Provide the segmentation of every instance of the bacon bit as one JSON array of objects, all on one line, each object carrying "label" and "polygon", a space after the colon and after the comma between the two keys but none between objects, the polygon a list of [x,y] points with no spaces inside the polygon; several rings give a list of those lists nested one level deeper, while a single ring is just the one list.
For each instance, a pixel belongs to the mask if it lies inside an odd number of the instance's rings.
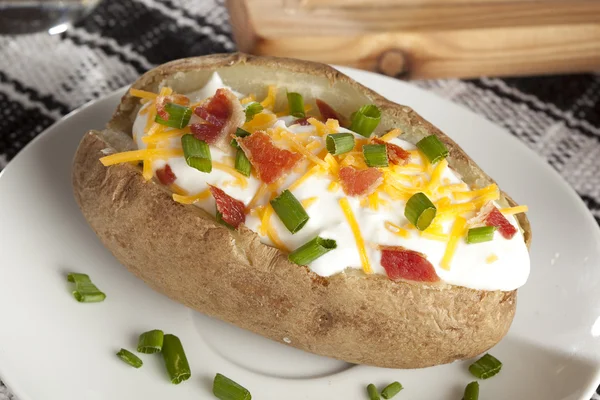
[{"label": "bacon bit", "polygon": [[223,148],[227,148],[227,137],[235,132],[236,128],[240,126],[245,120],[245,113],[240,103],[237,98],[230,90],[221,88],[217,90],[214,96],[194,109],[194,114],[203,119],[206,123],[195,123],[190,126],[190,130],[195,137],[208,143]]},{"label": "bacon bit", "polygon": [[168,186],[174,183],[176,179],[176,175],[173,172],[169,164],[166,164],[164,168],[159,169],[156,171],[156,175],[160,182],[164,185]]},{"label": "bacon bit", "polygon": [[209,188],[211,193],[215,199],[217,211],[221,213],[223,221],[235,229],[242,223],[245,222],[245,207],[244,203],[228,195],[222,190],[209,184]]},{"label": "bacon bit", "polygon": [[374,192],[377,187],[383,182],[383,174],[378,168],[371,168],[360,170],[352,166],[347,166],[340,169],[339,176],[344,192],[350,196],[361,196],[368,195]]},{"label": "bacon bit", "polygon": [[164,120],[168,120],[170,116],[168,112],[166,111],[165,107],[167,103],[172,103],[184,106],[188,105],[190,101],[186,96],[179,94],[173,94],[165,96],[158,96],[156,100],[156,111],[159,116]]},{"label": "bacon bit", "polygon": [[236,137],[236,140],[247,156],[250,162],[257,172],[259,179],[268,184],[275,182],[276,180],[290,172],[298,162],[304,158],[301,154],[282,149],[274,145],[273,140],[265,133],[261,131],[256,132],[244,138]]},{"label": "bacon bit", "polygon": [[382,253],[381,264],[384,268],[389,278],[394,281],[405,280],[424,282],[436,282],[440,280],[432,264],[428,261],[424,255],[418,252],[406,249],[400,246],[381,246]]},{"label": "bacon bit", "polygon": [[378,138],[374,138],[370,140],[377,144],[385,144],[386,146],[388,157],[389,162],[396,165],[406,165],[411,157],[410,153],[399,146],[382,140]]},{"label": "bacon bit", "polygon": [[297,124],[303,126],[307,126],[311,125],[308,121],[308,119],[311,117],[306,117],[304,118],[303,118],[295,120],[294,124]]},{"label": "bacon bit", "polygon": [[345,127],[348,125],[347,120],[343,116],[339,114],[328,104],[320,99],[316,99],[316,104],[318,108],[321,115],[323,121],[327,121],[329,119],[334,119],[339,121],[340,126]]},{"label": "bacon bit", "polygon": [[487,226],[493,226],[497,227],[500,234],[506,239],[511,239],[517,232],[517,230],[495,206],[492,211],[488,214],[485,220]]},{"label": "bacon bit", "polygon": [[488,226],[495,226],[503,237],[507,239],[511,239],[516,234],[517,230],[495,206],[491,201],[483,206],[477,215],[468,221],[468,225],[471,227],[484,224]]}]

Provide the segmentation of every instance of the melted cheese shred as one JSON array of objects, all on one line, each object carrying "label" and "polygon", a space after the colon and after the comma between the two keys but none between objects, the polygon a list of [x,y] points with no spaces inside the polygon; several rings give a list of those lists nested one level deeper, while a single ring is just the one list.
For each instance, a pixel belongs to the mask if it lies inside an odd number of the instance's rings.
[{"label": "melted cheese shred", "polygon": [[368,274],[372,273],[372,270],[361,231],[351,207],[346,197],[339,200],[339,204],[342,209],[354,236],[358,250],[362,263],[362,268],[364,272]]}]

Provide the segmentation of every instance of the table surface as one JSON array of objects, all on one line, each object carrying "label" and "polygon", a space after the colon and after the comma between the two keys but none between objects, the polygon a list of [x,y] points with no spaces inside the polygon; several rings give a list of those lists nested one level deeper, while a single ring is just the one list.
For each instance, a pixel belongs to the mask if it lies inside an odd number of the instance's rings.
[{"label": "table surface", "polygon": [[[62,116],[87,102],[133,82],[140,74],[157,65],[174,59],[205,54],[235,51],[226,10],[221,0],[124,0],[119,2],[105,1],[87,18],[62,34],[51,36],[44,33],[20,36],[0,36],[0,158],[0,170],[32,139]],[[505,128],[541,156],[570,183],[588,206],[595,218],[600,224],[600,73],[572,75],[499,79],[487,78],[472,80],[447,79],[413,82],[417,85],[463,105]],[[0,381],[0,400],[17,400]]]}]

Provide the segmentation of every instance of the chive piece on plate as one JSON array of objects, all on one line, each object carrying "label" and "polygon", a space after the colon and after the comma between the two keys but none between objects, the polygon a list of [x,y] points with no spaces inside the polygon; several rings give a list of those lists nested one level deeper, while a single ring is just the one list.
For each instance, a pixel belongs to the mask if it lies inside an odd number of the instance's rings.
[{"label": "chive piece on plate", "polygon": [[466,386],[463,398],[463,400],[478,400],[479,396],[479,384],[477,381],[473,381]]},{"label": "chive piece on plate", "polygon": [[346,153],[352,150],[355,145],[355,141],[354,136],[350,133],[335,133],[333,134],[328,134],[326,137],[326,147],[329,153],[333,155],[338,155]]},{"label": "chive piece on plate", "polygon": [[181,141],[185,159],[187,164],[191,167],[203,172],[208,173],[212,171],[212,163],[210,149],[207,143],[197,138],[190,134],[186,134],[182,136]]},{"label": "chive piece on plate", "polygon": [[160,352],[163,346],[164,334],[162,330],[152,330],[147,332],[142,333],[139,337],[137,349],[138,352],[146,354],[152,354]]},{"label": "chive piece on plate", "polygon": [[363,146],[363,153],[366,164],[370,167],[388,167],[388,161],[387,148],[385,144],[370,144]]},{"label": "chive piece on plate", "polygon": [[163,342],[162,353],[166,368],[172,384],[178,384],[189,379],[191,375],[190,367],[181,342],[177,336],[170,334],[165,334]]},{"label": "chive piece on plate", "polygon": [[251,395],[249,391],[234,381],[230,379],[219,373],[217,373],[214,379],[213,386],[213,393],[218,399],[223,400],[251,400]]},{"label": "chive piece on plate", "polygon": [[369,384],[367,387],[367,392],[370,400],[380,400],[380,396],[375,385],[373,384]]},{"label": "chive piece on plate", "polygon": [[75,283],[75,289],[72,293],[75,299],[79,302],[84,303],[88,303],[101,302],[105,300],[106,296],[103,292],[98,289],[91,281],[88,275],[84,274],[76,273],[70,273],[67,277],[67,281]]},{"label": "chive piece on plate", "polygon": [[419,192],[410,197],[406,204],[404,215],[408,220],[411,223],[420,231],[427,229],[435,217],[437,212],[436,207],[424,193]]},{"label": "chive piece on plate", "polygon": [[305,113],[303,99],[302,95],[298,93],[292,92],[288,92],[287,95],[289,110],[289,114],[297,118],[305,118]]},{"label": "chive piece on plate", "polygon": [[270,201],[270,203],[277,215],[289,231],[293,234],[302,229],[309,219],[309,217],[302,205],[290,191],[286,189],[277,197]]},{"label": "chive piece on plate", "polygon": [[169,119],[165,120],[157,114],[155,118],[155,122],[172,128],[181,129],[187,126],[190,120],[192,113],[192,109],[184,106],[172,103],[167,103],[165,106],[165,110],[169,115]]},{"label": "chive piece on plate", "polygon": [[91,280],[87,274],[77,273],[68,273],[67,278],[68,282],[77,283],[75,284],[83,282],[86,283],[91,283]]},{"label": "chive piece on plate", "polygon": [[336,241],[332,239],[325,239],[318,236],[306,243],[289,254],[288,259],[293,262],[300,265],[307,265],[311,262],[337,247]]},{"label": "chive piece on plate", "polygon": [[142,367],[143,363],[141,359],[137,356],[129,351],[125,349],[121,349],[116,355],[122,360],[126,363],[135,368],[138,368]]},{"label": "chive piece on plate", "polygon": [[479,379],[487,379],[499,373],[502,367],[502,363],[497,359],[488,353],[487,353],[468,368],[472,375]]},{"label": "chive piece on plate", "polygon": [[472,244],[486,242],[493,240],[494,232],[496,231],[496,227],[492,226],[483,226],[469,229],[467,235],[466,241],[468,244]]},{"label": "chive piece on plate", "polygon": [[393,382],[387,386],[382,390],[381,394],[384,399],[390,399],[396,395],[403,389],[402,385],[398,382]]},{"label": "chive piece on plate", "polygon": [[363,106],[357,111],[352,115],[352,120],[351,125],[349,129],[363,136],[368,137],[371,135],[378,125],[381,119],[381,112],[376,105],[371,104]]},{"label": "chive piece on plate", "polygon": [[445,145],[440,141],[438,137],[434,135],[430,135],[420,140],[416,145],[421,152],[427,157],[431,164],[434,164],[449,155],[449,152]]}]

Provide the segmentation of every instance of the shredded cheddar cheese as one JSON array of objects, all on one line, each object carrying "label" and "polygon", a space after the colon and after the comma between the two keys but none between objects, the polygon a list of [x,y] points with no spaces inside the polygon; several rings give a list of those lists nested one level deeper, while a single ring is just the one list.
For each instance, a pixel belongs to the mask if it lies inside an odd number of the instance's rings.
[{"label": "shredded cheddar cheese", "polygon": [[360,257],[361,259],[363,271],[368,274],[372,273],[370,262],[367,255],[364,240],[357,221],[352,210],[348,200],[345,196],[338,201],[343,211],[353,233]]},{"label": "shredded cheddar cheese", "polygon": [[290,252],[286,245],[280,240],[280,239],[270,222],[272,214],[275,213],[271,205],[267,204],[263,215],[261,221],[261,229],[263,236],[266,232],[266,234],[276,247],[281,250]]},{"label": "shredded cheddar cheese", "polygon": [[449,181],[450,180],[446,181],[447,178],[445,178],[444,186],[439,186],[437,189],[438,193],[443,194],[447,194],[460,191],[464,191],[468,190],[468,185],[465,183],[452,184],[448,183]]},{"label": "shredded cheddar cheese", "polygon": [[293,135],[286,133],[282,133],[282,137],[289,143],[289,145],[301,153],[305,156],[312,162],[320,166],[326,170],[330,169],[329,168],[329,164],[316,156],[311,152],[304,147],[293,138]]},{"label": "shredded cheddar cheese", "polygon": [[400,227],[397,225],[389,221],[385,221],[384,224],[385,229],[392,233],[393,233],[404,238],[408,238],[410,237],[410,233],[407,229]]},{"label": "shredded cheddar cheese", "polygon": [[457,191],[452,193],[456,201],[464,200],[471,200],[477,197],[488,195],[492,193],[498,192],[498,187],[495,183],[480,189],[462,192]]},{"label": "shredded cheddar cheese", "polygon": [[522,213],[524,213],[528,211],[528,206],[524,205],[520,205],[520,206],[511,207],[507,208],[503,208],[499,210],[502,214],[507,215],[512,215]]},{"label": "shredded cheddar cheese", "polygon": [[258,201],[266,194],[269,188],[267,184],[263,182],[247,206],[246,209],[253,209],[253,208]]},{"label": "shredded cheddar cheese", "polygon": [[402,134],[402,131],[399,129],[393,129],[391,130],[379,138],[382,140],[386,142],[388,142]]},{"label": "shredded cheddar cheese", "polygon": [[254,94],[251,94],[246,97],[240,100],[240,103],[243,105],[249,104],[249,103],[257,101],[256,100],[256,98]]},{"label": "shredded cheddar cheese", "polygon": [[377,191],[367,196],[369,208],[375,211],[377,211],[379,208],[379,196]]},{"label": "shredded cheddar cheese", "polygon": [[312,151],[316,150],[316,149],[321,147],[321,145],[318,141],[314,141],[312,142],[307,144],[305,148],[310,151]]},{"label": "shredded cheddar cheese", "polygon": [[307,179],[321,171],[321,168],[318,166],[314,166],[310,169],[301,177],[292,184],[287,188],[291,191],[295,190],[297,188],[304,183]]},{"label": "shredded cheddar cheese", "polygon": [[174,201],[184,204],[192,204],[198,201],[206,199],[210,196],[210,191],[209,189],[205,189],[205,190],[197,194],[193,195],[182,195],[175,193],[173,193],[172,197]]},{"label": "shredded cheddar cheese", "polygon": [[499,259],[497,255],[493,253],[486,257],[486,260],[485,260],[487,264],[491,264],[498,260]]},{"label": "shredded cheddar cheese", "polygon": [[260,103],[263,107],[268,109],[272,111],[275,105],[276,99],[277,87],[271,84],[268,88],[268,92],[266,98]]},{"label": "shredded cheddar cheese", "polygon": [[336,176],[339,172],[340,167],[335,157],[328,153],[324,158],[324,160],[329,166],[329,171]]},{"label": "shredded cheddar cheese", "polygon": [[328,191],[333,192],[337,191],[340,187],[340,185],[337,181],[333,181],[329,184],[328,189]]},{"label": "shredded cheddar cheese", "polygon": [[302,206],[306,209],[308,208],[318,200],[318,197],[312,197],[304,199],[301,202]]},{"label": "shredded cheddar cheese", "polygon": [[142,161],[151,157],[156,158],[166,158],[182,156],[184,152],[180,149],[143,149],[141,150],[136,150],[117,153],[100,158],[100,162],[105,166],[135,161]]},{"label": "shredded cheddar cheese", "polygon": [[188,126],[182,129],[171,129],[160,133],[156,133],[151,136],[143,136],[141,140],[147,144],[155,144],[160,142],[164,140],[182,136],[191,132],[189,126]]},{"label": "shredded cheddar cheese", "polygon": [[269,127],[274,123],[277,118],[275,114],[262,112],[255,115],[251,121],[244,123],[243,129],[252,133],[256,131],[265,129]]},{"label": "shredded cheddar cheese", "polygon": [[427,190],[431,192],[436,190],[440,183],[441,177],[443,173],[448,166],[448,161],[445,159],[440,160],[432,171],[431,178],[427,186]]},{"label": "shredded cheddar cheese", "polygon": [[129,89],[129,94],[134,97],[142,98],[143,99],[154,100],[159,96],[155,93],[154,93],[146,91],[133,88]]},{"label": "shredded cheddar cheese", "polygon": [[170,189],[175,193],[183,196],[188,195],[188,192],[179,186],[173,183],[173,184],[170,185]]},{"label": "shredded cheddar cheese", "polygon": [[455,252],[459,242],[463,237],[465,233],[466,219],[462,217],[457,217],[453,225],[452,229],[450,233],[450,237],[443,257],[440,263],[441,267],[446,270],[450,270],[450,264]]},{"label": "shredded cheddar cheese", "polygon": [[246,176],[245,176],[239,172],[234,168],[220,162],[214,161],[212,161],[212,166],[217,169],[221,170],[228,173],[236,178],[236,179],[241,186],[243,188],[247,187],[248,184]]}]

